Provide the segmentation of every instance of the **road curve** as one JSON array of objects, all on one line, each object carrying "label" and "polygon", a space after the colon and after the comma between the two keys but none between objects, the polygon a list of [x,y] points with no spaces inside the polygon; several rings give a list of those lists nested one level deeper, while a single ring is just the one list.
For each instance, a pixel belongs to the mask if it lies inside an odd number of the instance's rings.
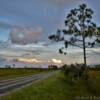
[{"label": "road curve", "polygon": [[18,89],[20,89],[24,87],[33,83],[33,82],[37,82],[41,80],[42,79],[46,78],[58,72],[59,71],[55,71],[53,72],[49,72],[44,74],[44,73],[32,75],[21,77],[14,78],[5,80],[0,80],[0,96],[3,96],[12,92]]}]

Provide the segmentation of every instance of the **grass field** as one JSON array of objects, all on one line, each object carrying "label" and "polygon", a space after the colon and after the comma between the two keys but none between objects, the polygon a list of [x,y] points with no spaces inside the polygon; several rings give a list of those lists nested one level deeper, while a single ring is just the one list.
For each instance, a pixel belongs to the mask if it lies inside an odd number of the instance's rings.
[{"label": "grass field", "polygon": [[99,71],[95,70],[91,70],[93,71],[89,71],[89,78],[87,82],[88,86],[88,87],[90,90],[91,91],[95,94],[95,95],[100,96],[100,69]]},{"label": "grass field", "polygon": [[[26,100],[78,100],[76,99],[81,100],[83,97],[86,100],[93,100],[89,97],[93,97],[97,94],[92,91],[96,90],[99,95],[100,91],[100,71],[90,71],[89,73],[91,76],[89,80],[88,80],[88,84],[90,84],[89,82],[91,82],[91,87],[90,88],[92,89],[89,89],[88,85],[83,81],[85,80],[80,80],[76,83],[74,84],[70,83],[69,78],[70,77],[65,77],[63,73],[61,72],[60,72],[52,77],[50,77],[39,82],[34,84],[19,91],[16,91],[16,92],[2,98],[0,100],[23,100],[21,99]],[[96,99],[92,99],[94,100]],[[98,99],[99,100],[100,98]]]},{"label": "grass field", "polygon": [[8,78],[11,77],[15,77],[29,75],[38,73],[47,72],[50,70],[46,69],[39,69],[25,68],[0,68],[0,79]]}]

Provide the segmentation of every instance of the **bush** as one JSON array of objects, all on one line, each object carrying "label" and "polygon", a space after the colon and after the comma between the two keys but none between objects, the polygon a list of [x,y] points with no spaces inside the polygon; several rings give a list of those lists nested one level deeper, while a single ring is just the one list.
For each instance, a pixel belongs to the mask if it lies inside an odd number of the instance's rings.
[{"label": "bush", "polygon": [[83,72],[85,72],[85,68],[84,64],[72,64],[70,65],[64,65],[62,68],[65,74],[65,75],[70,76],[71,76],[72,79],[77,80],[75,79],[80,79],[81,77],[85,77],[83,78],[86,79],[88,78],[88,75]]}]

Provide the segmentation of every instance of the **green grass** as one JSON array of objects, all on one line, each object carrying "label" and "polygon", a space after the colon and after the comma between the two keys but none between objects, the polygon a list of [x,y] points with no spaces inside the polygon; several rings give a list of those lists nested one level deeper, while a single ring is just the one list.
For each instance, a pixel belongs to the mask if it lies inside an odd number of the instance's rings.
[{"label": "green grass", "polygon": [[88,88],[94,93],[96,94],[94,95],[99,95],[100,97],[100,69],[99,71],[95,70],[91,70],[93,71],[89,71],[89,78],[87,84],[88,84]]},{"label": "green grass", "polygon": [[74,84],[69,81],[70,79],[69,77],[65,77],[62,72],[61,72],[57,73],[57,74],[46,79],[42,80],[41,81],[30,86],[10,94],[9,95],[2,98],[0,100],[74,100],[78,97],[85,97],[94,96],[94,94],[91,94],[93,93],[89,90],[88,89],[86,86],[85,82],[82,80],[80,80]]},{"label": "green grass", "polygon": [[29,75],[38,73],[47,72],[49,71],[45,69],[46,70],[42,69],[38,69],[26,68],[0,68],[0,79],[8,78],[15,77]]}]

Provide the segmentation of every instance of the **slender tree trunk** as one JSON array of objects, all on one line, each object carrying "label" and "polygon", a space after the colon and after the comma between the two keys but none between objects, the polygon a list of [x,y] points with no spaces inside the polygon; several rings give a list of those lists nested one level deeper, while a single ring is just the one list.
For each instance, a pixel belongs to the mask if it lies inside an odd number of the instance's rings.
[{"label": "slender tree trunk", "polygon": [[86,55],[86,51],[85,40],[85,36],[83,34],[83,50],[84,58],[84,62],[85,68],[87,66],[87,62]]},{"label": "slender tree trunk", "polygon": [[[85,40],[85,36],[84,25],[85,27],[84,22],[84,17],[83,19],[82,24],[83,26],[81,28],[83,40],[83,51],[84,61],[85,69],[87,69],[87,65],[86,52],[86,47]],[[84,14],[82,15],[84,16]]]}]

